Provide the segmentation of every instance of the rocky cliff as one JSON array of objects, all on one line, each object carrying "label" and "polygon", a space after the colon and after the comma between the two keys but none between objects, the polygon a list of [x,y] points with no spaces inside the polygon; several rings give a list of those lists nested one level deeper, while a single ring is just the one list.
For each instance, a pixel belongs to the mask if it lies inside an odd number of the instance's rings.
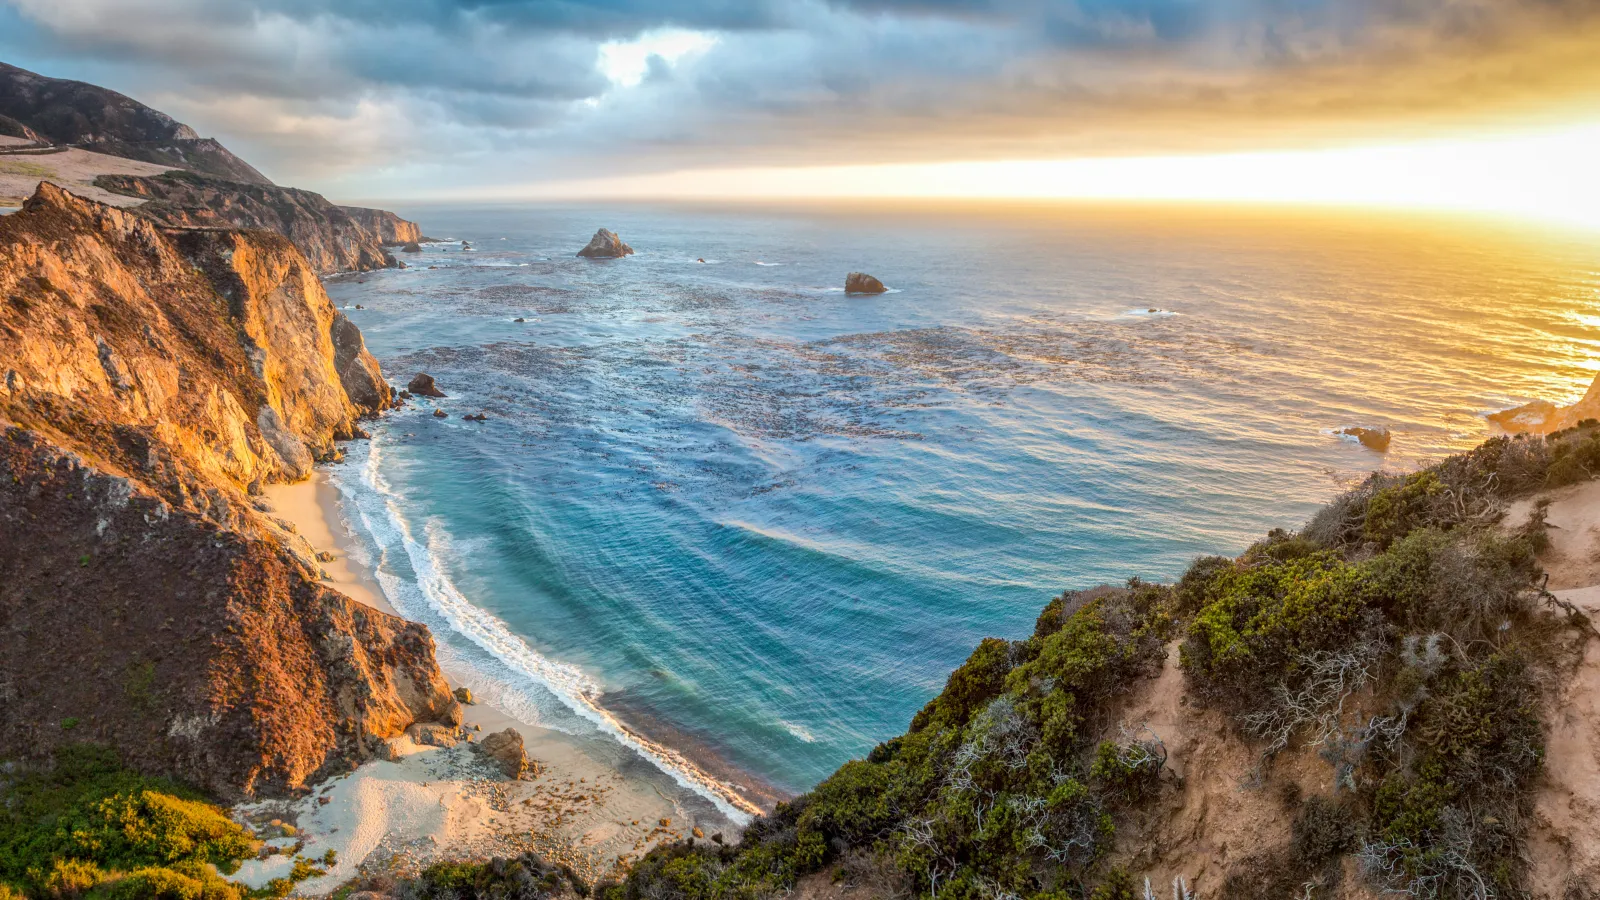
[{"label": "rocky cliff", "polygon": [[419,226],[387,210],[348,206],[337,207],[378,237],[384,246],[394,246],[430,240],[423,235]]},{"label": "rocky cliff", "polygon": [[1572,405],[1563,407],[1545,400],[1536,400],[1528,404],[1488,415],[1488,420],[1509,433],[1522,433],[1547,434],[1574,427],[1587,420],[1600,419],[1600,376],[1591,383],[1584,396]]},{"label": "rocky cliff", "polygon": [[85,146],[100,153],[196,170],[228,180],[271,184],[267,178],[212,139],[203,139],[187,125],[115,91],[82,82],[51,78],[0,62],[0,116],[13,121],[43,143]]},{"label": "rocky cliff", "polygon": [[362,221],[383,222],[386,216],[395,220],[386,224],[391,231],[406,229],[420,232],[416,225],[383,210],[363,210],[360,218],[316,193],[293,188],[226,182],[182,170],[151,177],[108,175],[96,179],[96,186],[115,193],[146,198],[136,211],[166,225],[187,228],[247,228],[274,231],[291,239],[321,275],[397,266],[396,260],[383,250],[385,240]]},{"label": "rocky cliff", "polygon": [[334,311],[306,258],[282,236],[259,231],[166,231],[148,218],[87,201],[45,184],[19,213],[0,219],[0,756],[38,756],[64,743],[91,741],[115,745],[140,770],[179,776],[227,798],[286,791],[361,759],[414,721],[457,721],[461,712],[436,665],[427,629],[360,605],[318,583],[308,547],[265,514],[252,497],[262,483],[302,478],[316,459],[337,455],[336,441],[361,435],[358,420],[387,406],[392,396],[354,326]]}]

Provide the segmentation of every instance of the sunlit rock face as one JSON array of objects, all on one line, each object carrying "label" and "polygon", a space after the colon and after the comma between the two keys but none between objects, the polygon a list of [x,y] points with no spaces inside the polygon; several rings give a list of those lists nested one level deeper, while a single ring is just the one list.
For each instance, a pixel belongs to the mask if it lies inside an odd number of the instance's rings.
[{"label": "sunlit rock face", "polygon": [[618,235],[602,227],[584,248],[578,252],[577,256],[586,258],[597,259],[620,258],[634,253],[634,249],[622,241]]},{"label": "sunlit rock face", "polygon": [[873,276],[858,272],[852,272],[847,275],[845,289],[847,293],[868,294],[883,294],[888,290],[881,281]]},{"label": "sunlit rock face", "polygon": [[1546,400],[1537,400],[1521,406],[1491,414],[1487,418],[1495,425],[1509,433],[1522,433],[1547,434],[1576,426],[1586,420],[1600,419],[1600,378],[1598,376],[1581,399],[1570,406],[1562,407]]},{"label": "sunlit rock face", "polygon": [[92,741],[114,745],[140,770],[175,775],[227,797],[284,791],[360,760],[413,722],[454,718],[459,710],[434,661],[432,640],[425,628],[361,606],[318,583],[316,561],[308,545],[266,515],[253,498],[263,483],[298,479],[358,432],[357,419],[387,408],[393,396],[353,324],[337,315],[305,257],[286,238],[261,231],[166,232],[147,218],[88,201],[46,183],[20,212],[0,220],[0,756],[39,756],[64,743]]},{"label": "sunlit rock face", "polygon": [[273,231],[292,240],[308,260],[317,275],[395,267],[397,261],[383,249],[387,241],[363,222],[373,222],[393,233],[421,230],[415,225],[383,210],[363,210],[359,216],[314,192],[268,185],[243,184],[207,178],[191,172],[171,172],[153,177],[105,175],[96,179],[96,187],[145,200],[135,211],[164,225],[187,228],[247,228]]}]

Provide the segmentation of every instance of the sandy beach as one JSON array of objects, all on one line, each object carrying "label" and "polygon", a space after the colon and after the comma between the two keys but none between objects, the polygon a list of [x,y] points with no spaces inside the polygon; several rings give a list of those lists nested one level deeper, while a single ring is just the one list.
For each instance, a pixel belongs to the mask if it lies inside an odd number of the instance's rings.
[{"label": "sandy beach", "polygon": [[[311,795],[296,801],[269,801],[236,807],[235,815],[270,832],[272,819],[292,825],[297,834],[270,843],[289,849],[298,844],[304,857],[320,859],[330,848],[337,854],[326,875],[301,882],[296,892],[310,897],[325,894],[357,875],[411,873],[438,859],[483,859],[534,850],[550,861],[565,863],[591,882],[634,859],[654,845],[696,835],[733,837],[737,827],[704,801],[678,787],[656,767],[633,752],[604,738],[578,737],[512,718],[486,702],[463,706],[468,740],[452,748],[422,747],[403,737],[392,741],[394,761],[375,761],[317,786]],[[355,538],[347,532],[340,514],[338,491],[320,470],[304,483],[268,486],[265,499],[275,515],[291,523],[312,546],[334,557],[323,563],[325,582],[360,603],[397,615],[371,571],[350,557]],[[507,780],[475,754],[470,739],[515,727],[538,771],[518,781]],[[291,853],[246,862],[236,878],[255,887],[290,872]],[[452,686],[465,684],[460,672],[444,671]]]}]

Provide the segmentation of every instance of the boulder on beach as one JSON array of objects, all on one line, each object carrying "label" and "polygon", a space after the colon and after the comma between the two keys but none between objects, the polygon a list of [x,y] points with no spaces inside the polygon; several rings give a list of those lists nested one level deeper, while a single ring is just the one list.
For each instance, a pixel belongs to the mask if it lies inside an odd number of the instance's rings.
[{"label": "boulder on beach", "polygon": [[596,233],[587,246],[578,252],[576,256],[594,259],[601,259],[620,258],[634,253],[633,249],[621,240],[619,236],[605,228],[601,228]]},{"label": "boulder on beach", "polygon": [[416,242],[408,242],[402,247],[401,252],[408,253],[418,253],[422,252],[422,247]]},{"label": "boulder on beach", "polygon": [[448,396],[439,390],[432,376],[425,373],[419,373],[410,380],[407,389],[411,394],[439,398]]},{"label": "boulder on beach", "polygon": [[471,690],[464,686],[461,686],[454,689],[453,694],[459,703],[471,706],[474,702]]},{"label": "boulder on beach", "polygon": [[888,290],[881,281],[870,275],[859,272],[852,272],[847,275],[845,287],[846,293],[859,294],[883,294]]},{"label": "boulder on beach", "polygon": [[1391,442],[1391,435],[1388,429],[1382,428],[1371,429],[1362,427],[1351,427],[1343,429],[1340,433],[1344,435],[1354,437],[1364,446],[1379,453],[1386,452]]},{"label": "boulder on beach", "polygon": [[526,755],[522,735],[514,728],[508,728],[503,731],[487,735],[473,746],[475,750],[492,761],[506,777],[515,780],[530,774],[537,776],[537,766],[529,761]]},{"label": "boulder on beach", "polygon": [[406,729],[406,734],[415,743],[421,745],[447,748],[455,746],[459,741],[456,729],[435,723],[416,723]]}]

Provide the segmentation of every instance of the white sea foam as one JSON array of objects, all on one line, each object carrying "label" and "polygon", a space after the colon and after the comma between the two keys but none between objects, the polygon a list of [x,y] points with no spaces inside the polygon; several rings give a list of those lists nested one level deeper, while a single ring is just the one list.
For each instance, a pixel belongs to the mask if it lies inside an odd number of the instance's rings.
[{"label": "white sea foam", "polygon": [[779,720],[785,729],[798,739],[806,743],[814,743],[816,739],[812,732],[801,725],[787,721]]},{"label": "white sea foam", "polygon": [[[456,633],[464,637],[512,671],[548,691],[568,709],[604,733],[648,759],[680,785],[706,798],[732,819],[741,823],[761,811],[730,786],[712,777],[679,752],[636,733],[600,705],[601,687],[576,666],[548,659],[533,649],[495,616],[473,605],[457,588],[440,565],[437,551],[449,541],[432,522],[424,526],[424,540],[417,540],[394,495],[380,471],[381,437],[374,435],[358,479],[335,478],[335,484],[350,501],[365,531],[382,552],[402,549],[416,577],[414,586],[378,566],[378,581],[389,601],[404,615],[421,618],[418,601]],[[518,690],[497,691],[510,713],[540,722],[537,704],[525,697],[515,700]],[[440,655],[445,662],[466,662],[440,641]],[[481,666],[468,666],[488,678]]]}]

